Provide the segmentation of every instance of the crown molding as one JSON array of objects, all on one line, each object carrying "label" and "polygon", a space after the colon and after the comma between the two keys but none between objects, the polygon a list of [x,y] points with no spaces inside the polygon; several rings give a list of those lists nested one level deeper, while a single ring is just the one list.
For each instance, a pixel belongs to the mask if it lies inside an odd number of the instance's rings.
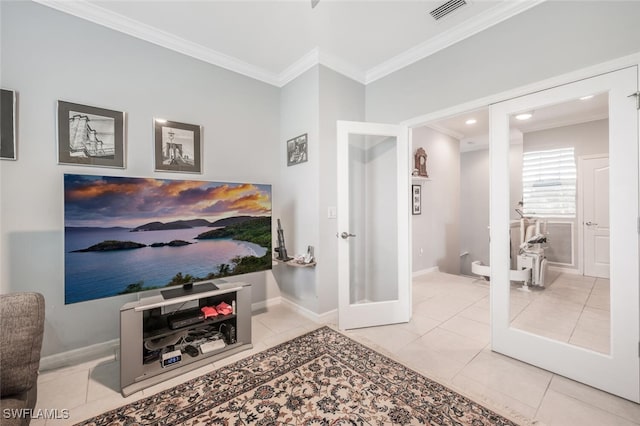
[{"label": "crown molding", "polygon": [[504,2],[476,16],[471,20],[466,21],[445,32],[438,35],[366,71],[365,84],[368,84],[410,65],[452,45],[476,34],[516,15],[542,3],[547,0],[520,0]]},{"label": "crown molding", "polygon": [[37,3],[97,24],[180,53],[275,86],[279,85],[278,76],[253,65],[179,37],[159,29],[124,16],[83,0],[66,1],[62,0],[33,0]]},{"label": "crown molding", "polygon": [[278,75],[277,80],[277,86],[281,88],[299,76],[319,63],[320,53],[317,47],[308,52]]},{"label": "crown molding", "polygon": [[408,50],[403,53],[364,72],[347,61],[322,51],[317,47],[308,52],[282,72],[277,74],[177,36],[152,26],[137,21],[84,0],[32,0],[37,3],[137,38],[186,55],[277,87],[282,87],[317,64],[321,64],[362,84],[366,85],[429,56],[445,48],[541,3],[547,0],[521,0],[505,2],[476,17],[472,22],[468,21],[454,28]]},{"label": "crown molding", "polygon": [[424,126],[430,128],[432,128],[431,129],[460,141],[464,138],[464,134],[460,133],[456,131],[440,125],[438,125],[434,123],[430,123]]}]

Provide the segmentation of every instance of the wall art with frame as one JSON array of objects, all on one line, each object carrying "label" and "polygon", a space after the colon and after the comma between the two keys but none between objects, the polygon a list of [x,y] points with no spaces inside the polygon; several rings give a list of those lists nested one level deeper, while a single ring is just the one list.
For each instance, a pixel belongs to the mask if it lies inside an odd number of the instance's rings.
[{"label": "wall art with frame", "polygon": [[190,173],[202,173],[202,127],[198,125],[188,124],[156,118],[154,119],[155,171],[183,172]]},{"label": "wall art with frame", "polygon": [[420,215],[421,213],[421,185],[412,185],[412,214],[415,215]]},{"label": "wall art with frame", "polygon": [[17,139],[17,128],[16,124],[17,116],[17,96],[15,91],[6,89],[1,89],[0,102],[0,134],[0,159],[17,160],[17,154],[16,141]]},{"label": "wall art with frame", "polygon": [[119,168],[125,168],[125,112],[63,101],[58,101],[57,110],[58,142],[58,164],[82,165]]},{"label": "wall art with frame", "polygon": [[307,134],[303,134],[287,141],[287,165],[290,166],[302,163],[308,161],[308,147]]}]

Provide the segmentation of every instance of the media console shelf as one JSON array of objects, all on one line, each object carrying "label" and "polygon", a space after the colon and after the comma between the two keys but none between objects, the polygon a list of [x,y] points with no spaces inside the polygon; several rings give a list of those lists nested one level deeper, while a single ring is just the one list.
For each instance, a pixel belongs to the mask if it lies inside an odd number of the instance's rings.
[{"label": "media console shelf", "polygon": [[[125,397],[145,388],[239,352],[252,348],[251,325],[251,286],[245,283],[215,282],[218,289],[204,292],[195,292],[177,297],[166,299],[159,295],[124,304],[120,310],[120,381],[121,393]],[[215,307],[222,303],[229,305],[233,312],[209,317],[205,319],[200,318],[202,307]]]}]

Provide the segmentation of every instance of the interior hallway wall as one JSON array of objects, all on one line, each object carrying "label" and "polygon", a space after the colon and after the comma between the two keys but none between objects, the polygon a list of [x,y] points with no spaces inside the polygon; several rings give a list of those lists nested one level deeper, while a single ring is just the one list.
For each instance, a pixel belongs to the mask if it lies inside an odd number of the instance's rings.
[{"label": "interior hallway wall", "polygon": [[[1,7],[1,85],[18,91],[18,161],[0,161],[0,280],[2,292],[39,291],[46,297],[46,318],[43,357],[110,341],[119,338],[119,308],[125,303],[136,299],[138,295],[125,295],[64,306],[63,173],[262,183],[277,184],[277,161],[282,161],[279,128],[279,89],[274,87],[32,2],[3,2]],[[125,170],[57,164],[56,131],[56,100],[64,100],[127,112],[127,159]],[[154,172],[152,117],[160,117],[203,126],[203,174],[190,174]],[[238,278],[252,283],[253,302],[258,302],[281,295],[270,272],[260,272]],[[282,189],[274,185],[273,195],[276,206],[282,196]]]},{"label": "interior hallway wall", "polygon": [[412,184],[420,184],[422,188],[422,214],[412,216],[412,246],[413,272],[419,272],[437,266],[443,272],[458,274],[460,270],[460,243],[459,239],[460,225],[460,153],[458,140],[427,127],[419,127],[412,130],[413,154],[420,147],[424,148],[427,154],[427,172],[431,180],[425,181],[413,180]]}]

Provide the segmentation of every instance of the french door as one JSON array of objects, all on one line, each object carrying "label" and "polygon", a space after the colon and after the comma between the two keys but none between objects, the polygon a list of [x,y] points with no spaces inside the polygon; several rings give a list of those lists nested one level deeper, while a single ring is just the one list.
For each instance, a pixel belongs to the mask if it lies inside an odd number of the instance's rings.
[{"label": "french door", "polygon": [[395,125],[338,121],[337,128],[338,162],[338,196],[337,217],[339,301],[338,324],[342,330],[403,322],[408,322],[411,316],[411,271],[409,222],[410,186],[408,128]]},{"label": "french door", "polygon": [[[491,182],[490,206],[492,350],[526,362],[636,402],[640,401],[639,321],[640,317],[638,221],[639,216],[638,129],[638,112],[633,94],[638,91],[638,67],[630,67],[491,105],[490,111],[490,148]],[[604,134],[609,154],[608,177],[599,182],[608,186],[609,198],[595,201],[607,204],[609,226],[609,257],[609,278],[566,277],[566,281],[547,283],[545,288],[525,294],[518,283],[510,282],[510,249],[509,228],[514,208],[519,200],[510,199],[510,133],[519,125],[516,116],[526,112],[539,117],[552,110],[568,109],[573,105],[584,107],[594,97],[603,97],[605,115],[598,118],[607,120]],[[525,327],[520,320],[524,307],[534,303],[538,305],[529,322],[534,327]],[[539,189],[549,191],[563,178],[540,180]],[[548,296],[564,285],[564,298],[554,303]],[[573,144],[575,149],[587,154],[586,135]],[[527,136],[525,132],[523,149],[527,151]],[[582,122],[573,120],[573,125],[584,124],[585,118]],[[547,244],[555,244],[551,238]]]}]

